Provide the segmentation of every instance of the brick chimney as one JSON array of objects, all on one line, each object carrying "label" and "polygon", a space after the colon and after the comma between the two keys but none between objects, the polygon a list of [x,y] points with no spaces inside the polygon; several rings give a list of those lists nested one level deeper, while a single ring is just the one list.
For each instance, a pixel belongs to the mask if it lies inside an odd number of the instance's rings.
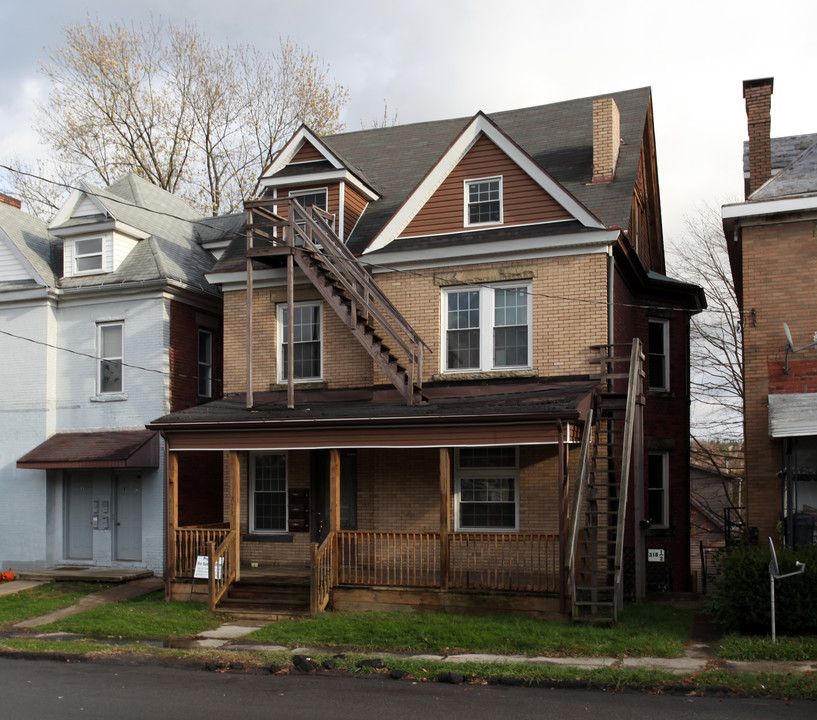
[{"label": "brick chimney", "polygon": [[0,192],[0,204],[5,204],[13,207],[17,209],[21,209],[21,200],[18,199]]},{"label": "brick chimney", "polygon": [[771,177],[771,118],[770,111],[773,88],[773,77],[753,80],[748,80],[743,82],[743,96],[745,100],[748,124],[749,146],[749,181],[746,193],[747,197],[756,190]]},{"label": "brick chimney", "polygon": [[593,100],[593,174],[591,184],[612,182],[614,178],[620,143],[620,117],[618,108],[613,98],[602,98]]}]

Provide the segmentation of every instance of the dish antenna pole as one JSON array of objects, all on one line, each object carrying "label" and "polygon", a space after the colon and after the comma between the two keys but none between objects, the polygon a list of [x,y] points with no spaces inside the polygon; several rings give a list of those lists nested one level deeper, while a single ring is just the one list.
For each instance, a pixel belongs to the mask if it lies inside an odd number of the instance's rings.
[{"label": "dish antenna pole", "polygon": [[803,574],[805,569],[805,563],[796,560],[797,571],[785,574],[780,574],[774,545],[771,537],[769,537],[769,543],[771,559],[769,566],[771,593],[771,627],[772,643],[776,644],[776,625],[775,602],[775,580]]},{"label": "dish antenna pole", "polygon": [[790,330],[787,324],[784,321],[783,326],[787,341],[785,347],[785,375],[789,375],[789,359],[788,361],[789,352],[796,353],[814,346],[817,345],[817,333],[815,333],[815,340],[812,342],[799,348],[795,348]]}]

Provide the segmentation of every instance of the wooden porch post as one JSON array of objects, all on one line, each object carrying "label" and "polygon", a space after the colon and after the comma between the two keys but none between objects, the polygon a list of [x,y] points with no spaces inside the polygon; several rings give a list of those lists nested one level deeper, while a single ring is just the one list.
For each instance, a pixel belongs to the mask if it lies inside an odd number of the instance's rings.
[{"label": "wooden porch post", "polygon": [[450,569],[449,544],[450,520],[450,489],[451,467],[451,452],[449,448],[440,448],[440,585],[442,589],[448,589]]},{"label": "wooden porch post", "polygon": [[331,533],[339,532],[340,528],[340,454],[338,448],[331,448],[330,453],[329,515],[329,529]]},{"label": "wooden porch post", "polygon": [[[246,312],[246,408],[252,408],[254,404],[253,389],[252,335],[253,329],[253,267],[251,258],[247,256],[246,263],[247,287]],[[252,210],[247,210],[247,238],[246,245],[248,250],[252,249],[253,243],[253,221]]]},{"label": "wooden porch post", "polygon": [[[568,459],[567,454],[569,445],[564,440],[565,430],[560,419],[558,425],[558,469],[559,503],[560,508],[559,519],[559,550],[560,566],[563,566],[566,556],[566,525],[568,488],[567,483],[567,473]],[[559,598],[560,610],[562,614],[566,613],[567,579],[566,574],[561,572],[559,582]]]},{"label": "wooden porch post", "polygon": [[167,443],[165,439],[166,485],[166,561],[165,584],[165,598],[170,600],[171,592],[171,582],[175,579],[176,557],[176,529],[178,525],[178,462],[177,453],[167,451]]},{"label": "wooden porch post", "polygon": [[240,581],[240,465],[238,451],[229,451],[229,492],[230,500],[229,515],[230,529],[235,532],[234,555],[232,559],[235,570],[235,580]]},{"label": "wooden porch post", "polygon": [[633,488],[634,505],[633,510],[635,569],[635,594],[638,601],[644,600],[646,593],[646,564],[645,531],[641,526],[641,522],[645,517],[645,498],[644,475],[645,452],[643,424],[643,402],[639,396],[635,410],[632,457],[634,490]]}]

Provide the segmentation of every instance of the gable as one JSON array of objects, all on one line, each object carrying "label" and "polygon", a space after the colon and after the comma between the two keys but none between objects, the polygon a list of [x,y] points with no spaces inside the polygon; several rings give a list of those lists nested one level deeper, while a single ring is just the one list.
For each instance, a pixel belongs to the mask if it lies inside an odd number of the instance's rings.
[{"label": "gable", "polygon": [[322,161],[325,160],[324,156],[320,153],[316,147],[306,140],[300,149],[295,154],[288,164],[292,164]]},{"label": "gable", "polygon": [[404,237],[457,232],[466,230],[464,211],[465,181],[474,179],[501,177],[502,184],[503,225],[531,224],[573,219],[568,212],[490,139],[483,134],[441,184],[400,235]]},{"label": "gable", "polygon": [[0,233],[0,282],[8,282],[34,279],[32,275],[24,265],[20,258],[18,253],[12,250],[8,241]]}]

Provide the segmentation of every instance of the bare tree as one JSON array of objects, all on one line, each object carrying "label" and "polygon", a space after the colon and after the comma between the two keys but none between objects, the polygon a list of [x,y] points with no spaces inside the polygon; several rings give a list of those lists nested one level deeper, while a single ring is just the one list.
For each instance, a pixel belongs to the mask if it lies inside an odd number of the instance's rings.
[{"label": "bare tree", "polygon": [[671,250],[675,262],[674,269],[682,278],[703,287],[707,300],[708,308],[691,319],[691,392],[693,401],[692,424],[692,438],[711,439],[742,439],[744,393],[741,342],[741,321],[724,238],[719,210],[706,205],[685,218],[686,230],[680,242],[672,243]]},{"label": "bare tree", "polygon": [[234,211],[250,193],[259,174],[287,138],[303,122],[320,135],[344,129],[339,113],[348,100],[348,91],[329,77],[329,67],[313,53],[282,37],[275,53],[263,53],[250,45],[216,46],[193,25],[166,25],[152,19],[149,24],[113,24],[107,27],[89,17],[85,23],[64,28],[65,44],[50,54],[50,62],[41,69],[54,85],[47,104],[41,107],[37,129],[44,142],[53,148],[58,162],[73,171],[73,176],[107,184],[130,170],[169,191],[181,195],[205,215]]}]

